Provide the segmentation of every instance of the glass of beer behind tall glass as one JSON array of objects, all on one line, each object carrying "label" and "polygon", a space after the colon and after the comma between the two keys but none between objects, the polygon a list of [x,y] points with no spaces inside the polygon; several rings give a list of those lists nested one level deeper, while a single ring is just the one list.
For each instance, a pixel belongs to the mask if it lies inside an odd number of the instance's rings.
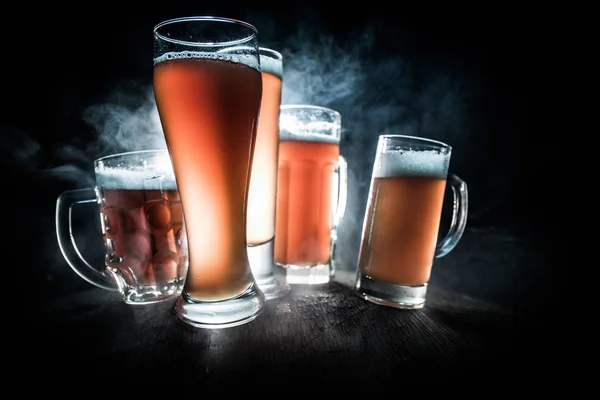
[{"label": "glass of beer behind tall glass", "polygon": [[262,82],[256,28],[245,22],[231,19],[207,16],[178,18],[159,23],[154,29],[154,95],[181,198],[188,239],[189,264],[183,291],[175,306],[175,313],[183,321],[193,326],[207,328],[222,328],[240,325],[255,319],[264,307],[265,298],[255,282],[248,260],[246,232],[247,201],[249,180],[262,92]]},{"label": "glass of beer behind tall glass", "polygon": [[263,85],[263,90],[249,190],[247,233],[249,259],[255,280],[267,299],[279,298],[289,292],[290,286],[286,283],[280,282],[275,275],[274,248],[277,176],[279,145],[279,121],[282,91],[283,65],[283,58],[280,53],[272,49],[261,47],[259,48]]},{"label": "glass of beer behind tall glass", "polygon": [[[467,220],[468,196],[466,183],[454,174],[448,174],[452,147],[444,143],[424,138],[398,135],[380,135],[378,141],[363,228],[355,288],[361,297],[373,303],[404,309],[419,309],[425,305],[427,288],[431,273],[433,260],[444,256],[454,249],[463,234]],[[453,213],[449,230],[442,239],[438,241],[445,192],[447,184],[452,188],[454,202]]]},{"label": "glass of beer behind tall glass", "polygon": [[345,160],[340,154],[341,116],[339,112],[328,108],[314,105],[283,105],[281,109],[280,122],[280,145],[277,194],[275,247],[275,262],[285,268],[287,282],[293,284],[321,284],[329,282],[335,272],[334,256],[337,234],[337,227],[345,212],[347,188],[347,168]]}]

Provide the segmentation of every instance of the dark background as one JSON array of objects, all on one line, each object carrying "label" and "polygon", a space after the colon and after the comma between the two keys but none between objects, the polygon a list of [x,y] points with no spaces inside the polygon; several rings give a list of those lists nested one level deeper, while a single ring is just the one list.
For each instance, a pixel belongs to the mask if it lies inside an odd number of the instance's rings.
[{"label": "dark background", "polygon": [[[534,99],[531,84],[539,66],[531,49],[538,35],[533,11],[507,6],[448,8],[433,3],[401,4],[373,1],[357,6],[331,2],[227,3],[209,6],[204,2],[168,2],[156,5],[149,3],[125,11],[119,3],[95,3],[67,9],[47,8],[36,13],[16,12],[15,23],[5,25],[5,86],[7,103],[2,118],[1,170],[10,193],[3,201],[9,201],[14,230],[8,235],[21,249],[15,262],[27,284],[13,290],[27,290],[49,299],[92,288],[73,273],[60,254],[54,232],[55,199],[63,190],[86,187],[93,183],[92,161],[99,156],[128,150],[164,147],[152,96],[152,27],[167,18],[191,15],[216,15],[246,20],[258,27],[260,44],[284,53],[284,104],[303,103],[331,107],[343,114],[341,152],[348,160],[350,171],[348,208],[340,229],[338,260],[342,269],[354,271],[377,136],[382,133],[400,133],[439,139],[453,146],[451,169],[468,183],[470,199],[468,227],[462,241],[450,255],[436,261],[432,282],[482,299],[512,307],[546,304],[553,280],[552,261],[546,255],[551,239],[546,228],[548,173],[544,173],[552,150],[546,142],[539,141],[528,112]],[[102,245],[93,209],[87,216],[82,216],[80,244],[94,259]]]}]

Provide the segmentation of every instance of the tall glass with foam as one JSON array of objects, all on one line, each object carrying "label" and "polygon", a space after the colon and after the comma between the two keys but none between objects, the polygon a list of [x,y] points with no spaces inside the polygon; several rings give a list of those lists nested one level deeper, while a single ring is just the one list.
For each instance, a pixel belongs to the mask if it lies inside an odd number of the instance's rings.
[{"label": "tall glass with foam", "polygon": [[259,287],[264,294],[267,300],[281,297],[289,292],[290,287],[287,283],[280,281],[275,274],[274,249],[276,195],[279,146],[279,121],[282,91],[283,65],[283,58],[280,53],[272,49],[259,47],[262,75],[263,89],[252,168],[249,191],[247,232],[248,254],[254,277]]},{"label": "tall glass with foam", "polygon": [[338,225],[345,212],[347,188],[347,169],[345,159],[340,155],[341,115],[336,111],[325,107],[310,105],[285,105],[281,107],[280,124],[280,146],[277,195],[275,249],[275,262],[285,268],[287,282],[293,284],[320,284],[329,282],[335,272],[334,259]]},{"label": "tall glass with foam", "polygon": [[256,28],[246,22],[210,16],[206,17],[188,17],[164,21],[154,27],[154,67],[153,84],[156,103],[180,193],[188,240],[189,266],[183,291],[176,304],[175,313],[181,320],[193,326],[207,328],[222,328],[244,324],[256,318],[263,309],[265,297],[256,284],[248,261],[246,232],[248,187],[262,92],[262,82]]},{"label": "tall glass with foam", "polygon": [[[425,305],[427,288],[432,269],[433,259],[445,256],[454,248],[462,236],[467,222],[468,197],[467,184],[454,174],[448,173],[452,147],[444,143],[423,138],[399,135],[381,135],[378,140],[363,228],[355,289],[361,297],[374,303],[398,308],[419,309]],[[449,230],[443,238],[438,241],[444,197],[447,184],[451,187],[454,201],[453,214]]]}]

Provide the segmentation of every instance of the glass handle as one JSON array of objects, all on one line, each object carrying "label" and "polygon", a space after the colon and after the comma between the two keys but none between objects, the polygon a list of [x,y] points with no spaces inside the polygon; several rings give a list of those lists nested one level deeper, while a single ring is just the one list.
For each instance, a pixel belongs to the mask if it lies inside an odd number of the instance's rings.
[{"label": "glass handle", "polygon": [[468,205],[468,193],[467,184],[455,174],[449,174],[448,178],[448,182],[452,188],[454,200],[453,203],[453,211],[450,229],[446,235],[438,244],[436,248],[435,257],[440,258],[446,255],[453,250],[463,235],[467,223]]},{"label": "glass handle", "polygon": [[337,229],[342,219],[345,214],[347,202],[347,191],[348,179],[347,162],[343,156],[339,156],[338,165],[335,170],[335,181],[332,188],[333,194],[333,198],[335,202],[335,206],[333,207],[331,237],[331,259],[330,278],[334,277],[336,269],[337,236]]},{"label": "glass handle", "polygon": [[87,262],[81,253],[76,243],[72,227],[72,208],[77,205],[97,203],[94,189],[88,188],[83,189],[65,191],[59,195],[56,205],[56,234],[59,246],[64,258],[73,270],[82,278],[88,282],[100,288],[114,291],[118,290],[117,286],[114,280],[103,271],[99,271]]},{"label": "glass handle", "polygon": [[333,229],[336,230],[345,214],[347,202],[347,192],[348,178],[347,163],[344,157],[340,155],[336,172],[337,178],[337,183],[336,188],[337,200],[334,213],[333,225]]}]

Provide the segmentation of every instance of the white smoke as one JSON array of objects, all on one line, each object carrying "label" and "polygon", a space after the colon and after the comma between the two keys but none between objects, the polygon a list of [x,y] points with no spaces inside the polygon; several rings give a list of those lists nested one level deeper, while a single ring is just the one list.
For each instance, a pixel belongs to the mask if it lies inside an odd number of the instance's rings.
[{"label": "white smoke", "polygon": [[131,84],[130,87],[120,87],[115,89],[106,102],[91,106],[85,110],[83,117],[85,121],[95,128],[98,135],[96,146],[99,154],[104,155],[129,151],[157,149],[166,149],[166,144],[162,130],[153,92],[152,85],[147,86]]}]

